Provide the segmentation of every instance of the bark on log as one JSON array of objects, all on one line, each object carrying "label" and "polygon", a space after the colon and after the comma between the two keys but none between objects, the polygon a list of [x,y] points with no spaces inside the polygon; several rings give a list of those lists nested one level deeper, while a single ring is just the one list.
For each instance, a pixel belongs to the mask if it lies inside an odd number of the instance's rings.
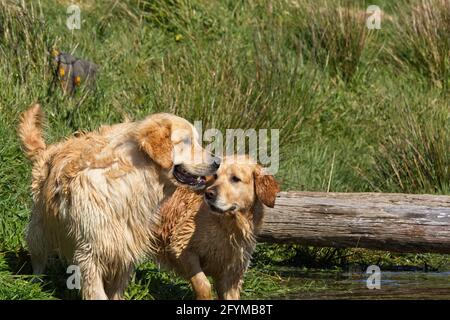
[{"label": "bark on log", "polygon": [[325,247],[359,247],[400,252],[425,252],[450,253],[450,196],[371,193],[325,193],[303,192],[281,192],[277,198],[275,208],[266,208],[264,222],[260,235],[260,240],[268,242],[291,243]]}]

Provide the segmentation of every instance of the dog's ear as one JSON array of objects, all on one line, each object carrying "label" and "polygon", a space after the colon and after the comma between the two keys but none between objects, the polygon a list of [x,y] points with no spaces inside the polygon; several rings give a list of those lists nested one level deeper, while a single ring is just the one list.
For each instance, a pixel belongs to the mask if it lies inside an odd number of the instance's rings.
[{"label": "dog's ear", "polygon": [[145,119],[136,132],[136,138],[141,149],[147,153],[151,159],[163,168],[170,169],[173,164],[172,155],[173,157],[173,147],[171,139],[171,122],[166,119]]},{"label": "dog's ear", "polygon": [[280,190],[279,184],[272,175],[265,174],[263,168],[258,165],[254,171],[255,191],[257,196],[262,203],[269,207],[273,208],[275,204],[276,195]]}]

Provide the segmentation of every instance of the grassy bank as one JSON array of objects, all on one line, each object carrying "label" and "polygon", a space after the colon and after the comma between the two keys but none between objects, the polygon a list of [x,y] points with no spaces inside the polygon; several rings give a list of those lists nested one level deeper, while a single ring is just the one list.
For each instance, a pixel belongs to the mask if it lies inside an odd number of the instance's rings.
[{"label": "grassy bank", "polygon": [[[19,114],[34,101],[41,102],[48,118],[47,141],[54,142],[79,130],[92,130],[101,124],[118,122],[125,118],[140,119],[151,112],[164,111],[173,112],[191,121],[202,120],[204,128],[276,128],[280,129],[280,169],[277,175],[285,190],[336,191],[370,191],[450,194],[450,132],[449,128],[450,34],[450,3],[444,0],[356,1],[216,1],[199,0],[137,1],[79,1],[81,12],[81,29],[70,31],[66,26],[68,1],[25,1],[25,5],[5,0],[0,5],[0,298],[31,298],[70,297],[74,294],[64,289],[61,265],[41,284],[32,284],[23,233],[30,214],[30,165],[23,156],[15,132]],[[282,289],[282,281],[265,266],[269,264],[283,263],[310,268],[344,268],[352,264],[412,265],[450,271],[450,257],[440,255],[414,255],[354,250],[315,249],[298,246],[259,246],[253,269],[246,278],[244,297],[261,297]],[[63,95],[53,80],[52,58],[49,53],[53,47],[96,62],[101,67],[94,91],[81,90],[72,98]],[[127,294],[129,298],[147,299],[191,296],[186,283],[158,270],[150,263],[140,267]],[[384,12],[379,31],[365,28],[365,9],[372,4],[379,5]]]}]

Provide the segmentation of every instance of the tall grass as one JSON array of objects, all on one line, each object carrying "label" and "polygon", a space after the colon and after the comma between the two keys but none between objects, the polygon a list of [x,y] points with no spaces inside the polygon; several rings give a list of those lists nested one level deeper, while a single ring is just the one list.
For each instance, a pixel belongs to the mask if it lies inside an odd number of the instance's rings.
[{"label": "tall grass", "polygon": [[393,20],[395,26],[392,38],[393,46],[390,51],[395,60],[406,70],[410,68],[416,69],[423,74],[431,81],[448,93],[450,77],[450,2],[446,0],[420,0],[418,1],[413,1],[408,5],[402,2],[397,4],[397,10],[398,14],[397,18]]},{"label": "tall grass", "polygon": [[344,1],[308,1],[300,0],[298,1],[292,1],[292,16],[287,27],[294,32],[294,44],[300,48],[306,57],[315,61],[323,68],[328,69],[333,76],[338,76],[346,82],[350,81],[364,64],[362,62],[364,54],[373,54],[368,51],[369,45],[374,35],[366,28],[366,18],[365,7],[361,6],[354,2]]},{"label": "tall grass", "polygon": [[[47,139],[50,143],[71,135],[75,130],[91,130],[103,124],[122,121],[124,117],[140,119],[150,113],[160,111],[173,112],[192,121],[201,120],[204,128],[280,129],[280,169],[276,177],[282,181],[283,189],[327,191],[389,191],[449,193],[449,168],[448,102],[442,93],[448,85],[448,1],[398,1],[398,7],[383,0],[375,1],[389,12],[389,19],[382,21],[382,29],[369,32],[365,27],[365,6],[364,2],[340,1],[243,1],[171,0],[81,1],[82,29],[70,31],[65,27],[66,3],[46,0],[35,2],[5,0],[0,2],[0,151],[0,251],[22,252],[24,248],[23,231],[29,216],[30,202],[30,166],[22,154],[16,134],[17,121],[20,113],[33,101],[41,101],[48,118]],[[101,66],[94,91],[81,90],[72,97],[64,96],[53,82],[53,69],[49,52],[53,47],[93,61]],[[154,265],[142,265],[127,294],[128,298],[148,299],[170,297],[189,297],[186,283],[158,270]],[[44,277],[45,287],[26,287],[29,278],[12,276],[17,272],[28,273],[3,264],[0,286],[30,288],[31,296],[20,290],[16,294],[25,298],[50,296],[69,297],[59,276]],[[346,251],[299,249],[294,263],[300,265],[297,258],[314,262],[337,261]],[[246,280],[247,296],[263,295],[263,287],[276,287],[275,277],[260,280],[260,271],[250,273]],[[271,263],[278,259],[267,259],[257,254],[258,260]],[[41,296],[33,290],[50,291]],[[283,251],[277,247],[274,256]],[[3,292],[0,297],[13,297]],[[265,269],[255,263],[257,270]]]},{"label": "tall grass", "polygon": [[46,30],[46,23],[43,18],[42,11],[38,3],[34,4],[9,0],[5,0],[0,3],[0,41],[1,45],[0,58],[2,62],[2,68],[5,72],[3,78],[12,81],[18,81],[23,85],[34,75],[39,74],[44,82],[48,81],[49,73],[47,67],[50,60],[48,50],[51,42],[49,35],[41,30]]},{"label": "tall grass", "polygon": [[392,116],[395,121],[384,133],[380,144],[375,155],[375,167],[376,184],[382,189],[411,193],[439,193],[448,194],[450,190],[450,112],[448,102],[441,100],[424,100],[419,108],[410,105],[407,100],[393,110]]}]

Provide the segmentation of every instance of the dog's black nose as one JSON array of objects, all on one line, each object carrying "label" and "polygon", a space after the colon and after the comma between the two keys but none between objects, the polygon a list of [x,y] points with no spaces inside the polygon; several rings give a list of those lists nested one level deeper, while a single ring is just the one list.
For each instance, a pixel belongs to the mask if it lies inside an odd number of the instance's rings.
[{"label": "dog's black nose", "polygon": [[215,189],[207,189],[205,193],[205,198],[208,200],[215,200],[217,194]]},{"label": "dog's black nose", "polygon": [[221,159],[217,157],[214,157],[212,162],[212,166],[213,166],[217,169],[219,168],[221,163]]}]

